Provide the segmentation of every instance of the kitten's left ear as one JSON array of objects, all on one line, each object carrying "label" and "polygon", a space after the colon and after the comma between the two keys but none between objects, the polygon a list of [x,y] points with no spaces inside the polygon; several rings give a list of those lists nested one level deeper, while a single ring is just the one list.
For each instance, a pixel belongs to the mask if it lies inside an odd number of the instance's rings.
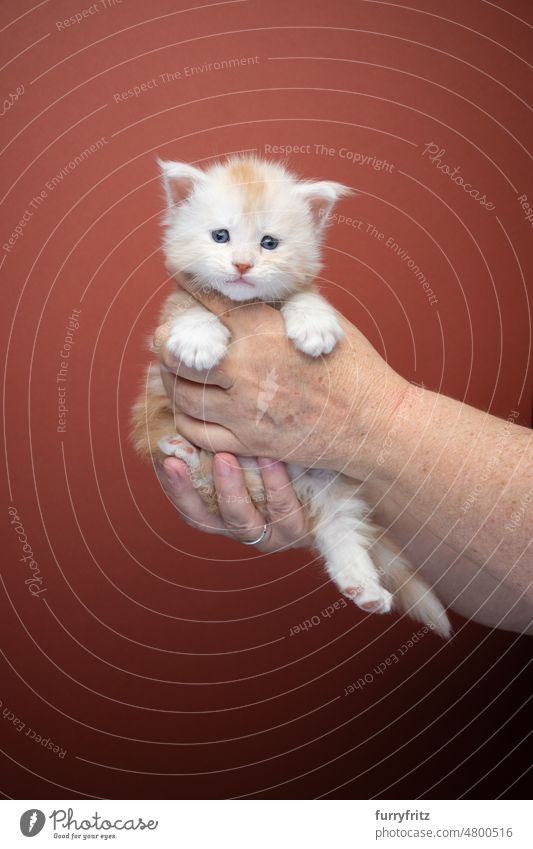
[{"label": "kitten's left ear", "polygon": [[186,163],[170,161],[165,161],[158,159],[158,163],[161,169],[163,178],[163,182],[169,210],[173,210],[188,198],[196,186],[206,181],[206,177],[203,171]]},{"label": "kitten's left ear", "polygon": [[297,184],[296,189],[297,194],[307,202],[313,221],[320,227],[324,226],[327,222],[328,216],[336,202],[342,197],[354,194],[351,189],[339,183],[330,181],[308,182],[302,181]]}]

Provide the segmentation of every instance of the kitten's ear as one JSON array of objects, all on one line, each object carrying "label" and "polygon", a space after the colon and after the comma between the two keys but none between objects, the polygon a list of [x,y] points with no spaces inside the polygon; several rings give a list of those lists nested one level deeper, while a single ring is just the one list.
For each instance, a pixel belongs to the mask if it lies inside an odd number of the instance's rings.
[{"label": "kitten's ear", "polygon": [[312,216],[313,220],[319,227],[323,227],[327,222],[328,216],[336,202],[342,197],[354,194],[350,188],[338,183],[330,181],[308,182],[303,181],[298,183],[296,187],[296,193],[306,201]]},{"label": "kitten's ear", "polygon": [[186,200],[198,184],[204,182],[206,178],[204,173],[199,169],[185,163],[169,161],[164,161],[158,158],[158,164],[161,169],[163,178],[163,182],[169,210],[173,210]]}]

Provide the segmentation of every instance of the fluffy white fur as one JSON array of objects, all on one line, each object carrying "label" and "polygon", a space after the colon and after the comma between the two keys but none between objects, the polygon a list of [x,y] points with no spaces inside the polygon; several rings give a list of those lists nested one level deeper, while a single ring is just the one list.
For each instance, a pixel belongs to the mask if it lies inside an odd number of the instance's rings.
[{"label": "fluffy white fur", "polygon": [[[187,274],[194,285],[216,290],[235,302],[257,299],[274,303],[281,310],[288,336],[300,350],[313,357],[330,354],[343,332],[334,309],[311,285],[321,266],[320,250],[325,220],[335,201],[350,191],[336,182],[301,182],[280,165],[250,158],[239,158],[219,163],[204,171],[184,163],[160,162],[167,201],[164,249],[168,270],[173,274]],[[289,464],[288,472],[312,525],[315,544],[323,558],[329,575],[345,595],[367,612],[388,612],[393,604],[448,637],[451,628],[442,605],[423,580],[413,572],[406,558],[371,520],[358,483],[328,471],[303,469]],[[172,413],[161,387],[152,376],[148,385],[148,399],[140,398],[134,412],[134,436],[139,452],[175,455],[187,461],[197,486],[207,502],[216,505],[209,453],[197,449],[174,431]],[[200,305],[183,307],[175,295],[170,297],[162,317],[173,321],[167,347],[189,367],[209,369],[223,358],[230,340],[228,330],[219,319]],[[266,516],[262,477],[253,459],[240,458],[252,499]],[[261,247],[261,239],[267,235],[280,241],[274,251]],[[217,243],[211,235],[216,230],[228,230],[229,242]]]}]

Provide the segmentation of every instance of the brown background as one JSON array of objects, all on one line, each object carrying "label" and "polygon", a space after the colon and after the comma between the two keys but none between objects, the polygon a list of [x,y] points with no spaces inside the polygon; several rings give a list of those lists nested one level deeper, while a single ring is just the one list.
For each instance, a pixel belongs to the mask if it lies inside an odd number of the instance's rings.
[{"label": "brown background", "polygon": [[[4,114],[4,245],[38,192],[47,191],[12,249],[1,252],[3,355],[6,364],[5,427],[8,460],[1,590],[1,791],[7,796],[31,798],[98,797],[414,797],[524,795],[529,757],[530,641],[453,618],[458,633],[447,647],[428,635],[382,677],[371,672],[411,636],[413,625],[395,618],[366,617],[350,606],[306,633],[288,637],[290,628],[338,599],[336,589],[304,552],[256,558],[237,544],[195,533],[182,524],[165,499],[153,474],[134,457],[127,441],[128,412],[146,356],[142,348],[168,285],[159,248],[162,198],[154,156],[202,162],[235,150],[265,151],[265,145],[310,145],[310,152],[288,157],[301,176],[338,179],[358,191],[338,211],[364,222],[360,229],[342,223],[330,227],[324,276],[329,296],[405,376],[502,416],[518,409],[522,424],[531,421],[530,295],[533,266],[532,231],[516,199],[524,192],[533,200],[530,110],[533,14],[528,1],[413,0],[409,5],[357,0],[216,3],[122,0],[64,29],[56,23],[90,6],[82,2],[8,2],[1,4],[5,97],[23,84],[25,92]],[[68,369],[66,433],[57,433],[57,369],[71,309],[82,310]],[[27,573],[7,512],[11,503],[18,509],[47,590],[35,600],[23,583]],[[495,204],[489,212],[421,156],[430,141],[445,149],[444,159]],[[427,276],[439,302],[431,306],[408,266],[383,243],[391,236]],[[341,148],[389,161],[393,169],[379,171],[341,157]],[[252,56],[257,62],[187,76],[184,68]],[[25,735],[28,726],[68,751],[61,759]],[[154,78],[159,84],[123,102],[113,96]],[[67,163],[103,136],[105,144],[71,171]],[[373,681],[347,697],[343,688],[367,674]],[[67,173],[52,191],[45,186],[63,168]],[[370,235],[369,223],[386,235],[382,241]],[[27,725],[17,732],[11,713]],[[163,83],[160,74],[182,74]]]}]

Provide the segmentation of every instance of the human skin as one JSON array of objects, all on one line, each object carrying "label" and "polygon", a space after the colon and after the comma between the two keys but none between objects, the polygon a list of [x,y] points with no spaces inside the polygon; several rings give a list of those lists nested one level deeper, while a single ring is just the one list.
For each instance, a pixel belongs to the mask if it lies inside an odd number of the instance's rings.
[{"label": "human skin", "polygon": [[[247,496],[235,454],[258,457],[269,498],[270,533],[258,548],[266,552],[308,543],[304,517],[283,465],[268,458],[331,469],[364,481],[378,521],[390,531],[448,606],[480,623],[533,634],[533,517],[533,439],[531,431],[514,423],[514,413],[505,421],[410,383],[391,369],[354,325],[343,319],[344,337],[329,356],[314,360],[295,350],[285,335],[281,313],[265,304],[234,305],[213,294],[194,293],[206,307],[220,316],[233,336],[226,358],[208,374],[191,371],[175,361],[164,348],[168,327],[158,327],[155,347],[162,364],[162,379],[175,407],[176,429],[191,442],[215,453],[215,483],[219,494],[220,516],[215,519],[207,513],[192,484],[186,465],[174,458],[166,460],[160,475],[167,492],[186,519],[196,527],[227,534],[243,541],[257,538],[264,523]],[[266,381],[277,388],[269,393],[268,408],[258,420],[257,403]]]}]

